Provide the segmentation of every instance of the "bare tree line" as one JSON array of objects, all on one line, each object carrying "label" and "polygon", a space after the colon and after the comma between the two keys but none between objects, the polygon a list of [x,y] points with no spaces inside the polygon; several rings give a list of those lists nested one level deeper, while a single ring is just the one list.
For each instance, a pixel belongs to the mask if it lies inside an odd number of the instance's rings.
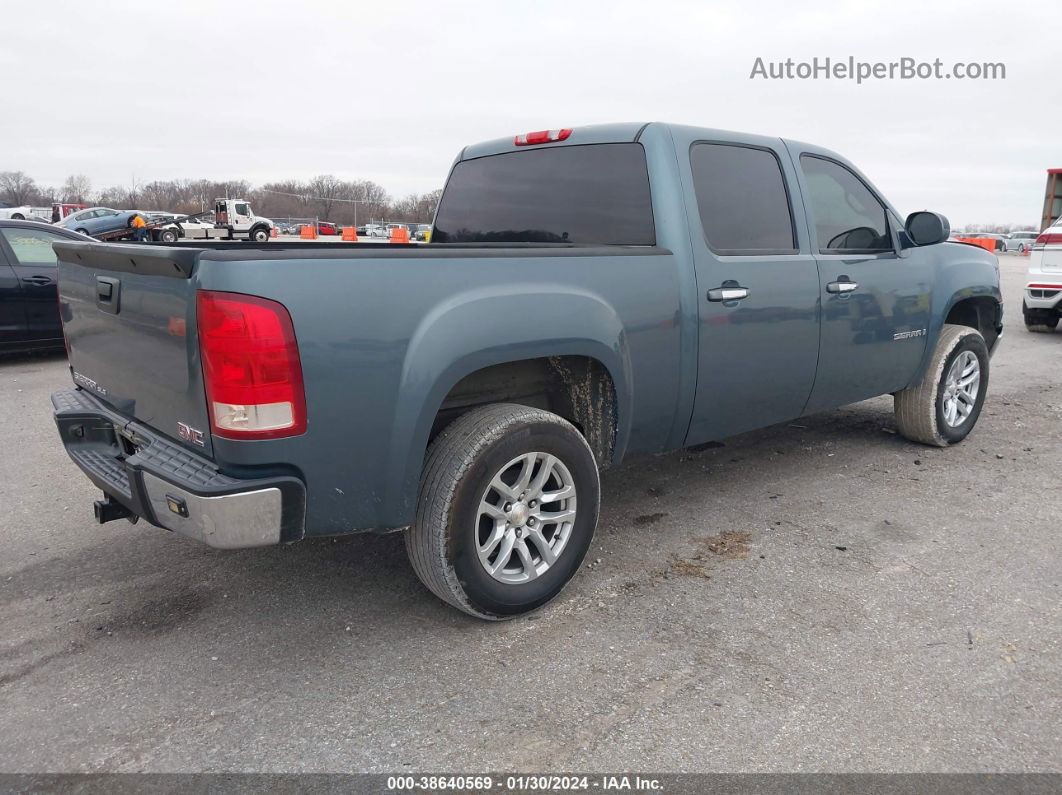
[{"label": "bare tree line", "polygon": [[[343,181],[331,175],[320,175],[306,182],[294,180],[267,183],[256,188],[246,181],[182,180],[158,181],[130,186],[116,186],[93,192],[91,180],[84,174],[70,175],[60,188],[38,186],[33,178],[21,171],[0,171],[0,199],[14,206],[48,206],[57,201],[105,206],[123,210],[136,209],[193,213],[211,209],[216,197],[248,198],[257,213],[270,218],[315,219],[343,224],[361,224],[384,221],[430,223],[442,194],[441,188],[425,194],[413,194],[394,200],[383,187],[370,180]],[[980,224],[965,224],[965,231],[1001,233],[1038,229],[1038,224]]]},{"label": "bare tree line", "polygon": [[441,189],[424,194],[413,194],[394,200],[383,187],[370,180],[341,180],[331,175],[320,175],[308,181],[291,180],[267,183],[257,187],[244,180],[220,181],[202,179],[156,181],[128,186],[115,186],[94,191],[91,180],[84,174],[70,175],[59,188],[38,185],[32,177],[21,171],[2,171],[0,175],[0,200],[15,206],[49,206],[54,202],[82,203],[124,210],[133,209],[169,211],[189,214],[212,209],[214,199],[220,197],[247,198],[257,214],[272,218],[311,218],[343,224],[361,224],[381,221],[430,222],[442,193]]}]

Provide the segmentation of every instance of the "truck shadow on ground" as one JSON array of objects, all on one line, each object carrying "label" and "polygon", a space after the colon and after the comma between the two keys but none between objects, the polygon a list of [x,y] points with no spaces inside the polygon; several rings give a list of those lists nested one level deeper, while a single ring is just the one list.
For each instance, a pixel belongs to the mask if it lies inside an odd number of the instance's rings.
[{"label": "truck shadow on ground", "polygon": [[[368,637],[402,646],[430,636],[442,641],[454,633],[479,635],[506,632],[502,625],[476,621],[440,602],[419,583],[408,564],[401,534],[352,536],[307,540],[290,546],[238,551],[217,551],[141,523],[134,527],[117,522],[97,531],[110,537],[39,560],[13,572],[0,585],[0,603],[9,611],[25,600],[51,602],[51,627],[38,627],[35,642],[0,649],[0,687],[64,656],[83,654],[98,643],[130,642],[166,645],[177,637],[208,637],[221,656],[228,652],[268,656],[279,653],[274,640],[282,633],[285,648],[294,644],[310,657],[334,653],[342,641]],[[730,479],[728,494],[744,506],[771,499],[771,484],[784,483],[824,456],[824,448],[841,445],[853,455],[873,458],[916,447],[894,435],[890,404],[871,402],[737,437],[721,443],[635,460],[604,474],[601,522],[595,548],[622,547],[646,532],[660,533],[646,567],[627,574],[636,579],[653,566],[668,566],[669,549],[688,542],[691,528],[655,527],[656,520],[687,500],[701,499],[714,478],[735,465],[758,475]],[[581,590],[592,592],[596,585],[583,574],[557,604]],[[550,621],[550,608],[526,620]],[[85,516],[85,533],[96,530]]]}]

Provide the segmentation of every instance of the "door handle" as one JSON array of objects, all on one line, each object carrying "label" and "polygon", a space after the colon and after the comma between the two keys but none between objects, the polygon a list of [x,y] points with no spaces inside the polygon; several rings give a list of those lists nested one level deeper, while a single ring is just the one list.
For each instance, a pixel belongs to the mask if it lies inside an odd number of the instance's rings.
[{"label": "door handle", "polygon": [[847,276],[842,276],[836,281],[827,283],[826,288],[827,292],[835,294],[839,294],[850,293],[858,288],[858,283],[849,280]]},{"label": "door handle", "polygon": [[97,277],[97,306],[103,311],[112,314],[118,314],[120,307],[120,282],[118,279],[109,277]]},{"label": "door handle", "polygon": [[750,293],[749,289],[739,286],[730,286],[728,285],[708,290],[707,295],[707,300],[714,302],[725,302],[741,300],[747,297]]},{"label": "door handle", "polygon": [[33,275],[25,278],[24,281],[32,285],[43,286],[50,285],[54,283],[52,278],[42,275]]}]

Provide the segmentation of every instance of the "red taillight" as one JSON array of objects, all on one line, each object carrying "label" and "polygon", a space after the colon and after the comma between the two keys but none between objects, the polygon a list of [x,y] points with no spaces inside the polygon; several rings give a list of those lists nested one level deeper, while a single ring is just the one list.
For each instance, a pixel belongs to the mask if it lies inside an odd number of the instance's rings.
[{"label": "red taillight", "polygon": [[260,297],[226,292],[199,291],[197,298],[197,324],[212,431],[216,435],[232,439],[258,439],[291,436],[305,432],[307,423],[303,380],[299,353],[290,316],[283,304]]},{"label": "red taillight", "polygon": [[514,145],[518,146],[533,145],[566,140],[572,134],[572,129],[567,128],[556,130],[547,130],[532,132],[522,135],[517,135],[514,140]]},{"label": "red taillight", "polygon": [[1056,233],[1046,232],[1039,235],[1033,243],[1034,246],[1057,245],[1062,244],[1062,233]]}]

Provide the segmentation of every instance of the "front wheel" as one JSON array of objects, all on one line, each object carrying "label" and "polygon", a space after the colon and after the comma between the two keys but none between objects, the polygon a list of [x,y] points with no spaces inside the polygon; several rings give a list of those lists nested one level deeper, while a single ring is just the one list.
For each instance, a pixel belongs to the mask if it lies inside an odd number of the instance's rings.
[{"label": "front wheel", "polygon": [[268,229],[261,227],[252,230],[251,237],[252,241],[259,243],[263,243],[268,242],[270,238],[270,234]]},{"label": "front wheel", "polygon": [[979,417],[987,392],[989,373],[989,352],[983,336],[974,328],[946,323],[943,327],[923,378],[917,384],[894,394],[894,409],[899,432],[909,440],[942,447],[961,441],[971,432]]},{"label": "front wheel", "polygon": [[11,217],[12,220],[25,220],[25,216],[21,213],[14,213]]},{"label": "front wheel", "polygon": [[405,533],[407,553],[418,577],[437,597],[476,617],[491,620],[509,619],[537,608],[555,598],[576,573],[590,545],[598,519],[600,488],[596,461],[585,439],[569,422],[550,412],[515,404],[498,404],[471,410],[446,427],[431,445],[424,467],[415,522]]},{"label": "front wheel", "polygon": [[167,243],[175,243],[178,238],[177,231],[170,229],[163,229],[159,235],[161,241]]}]

